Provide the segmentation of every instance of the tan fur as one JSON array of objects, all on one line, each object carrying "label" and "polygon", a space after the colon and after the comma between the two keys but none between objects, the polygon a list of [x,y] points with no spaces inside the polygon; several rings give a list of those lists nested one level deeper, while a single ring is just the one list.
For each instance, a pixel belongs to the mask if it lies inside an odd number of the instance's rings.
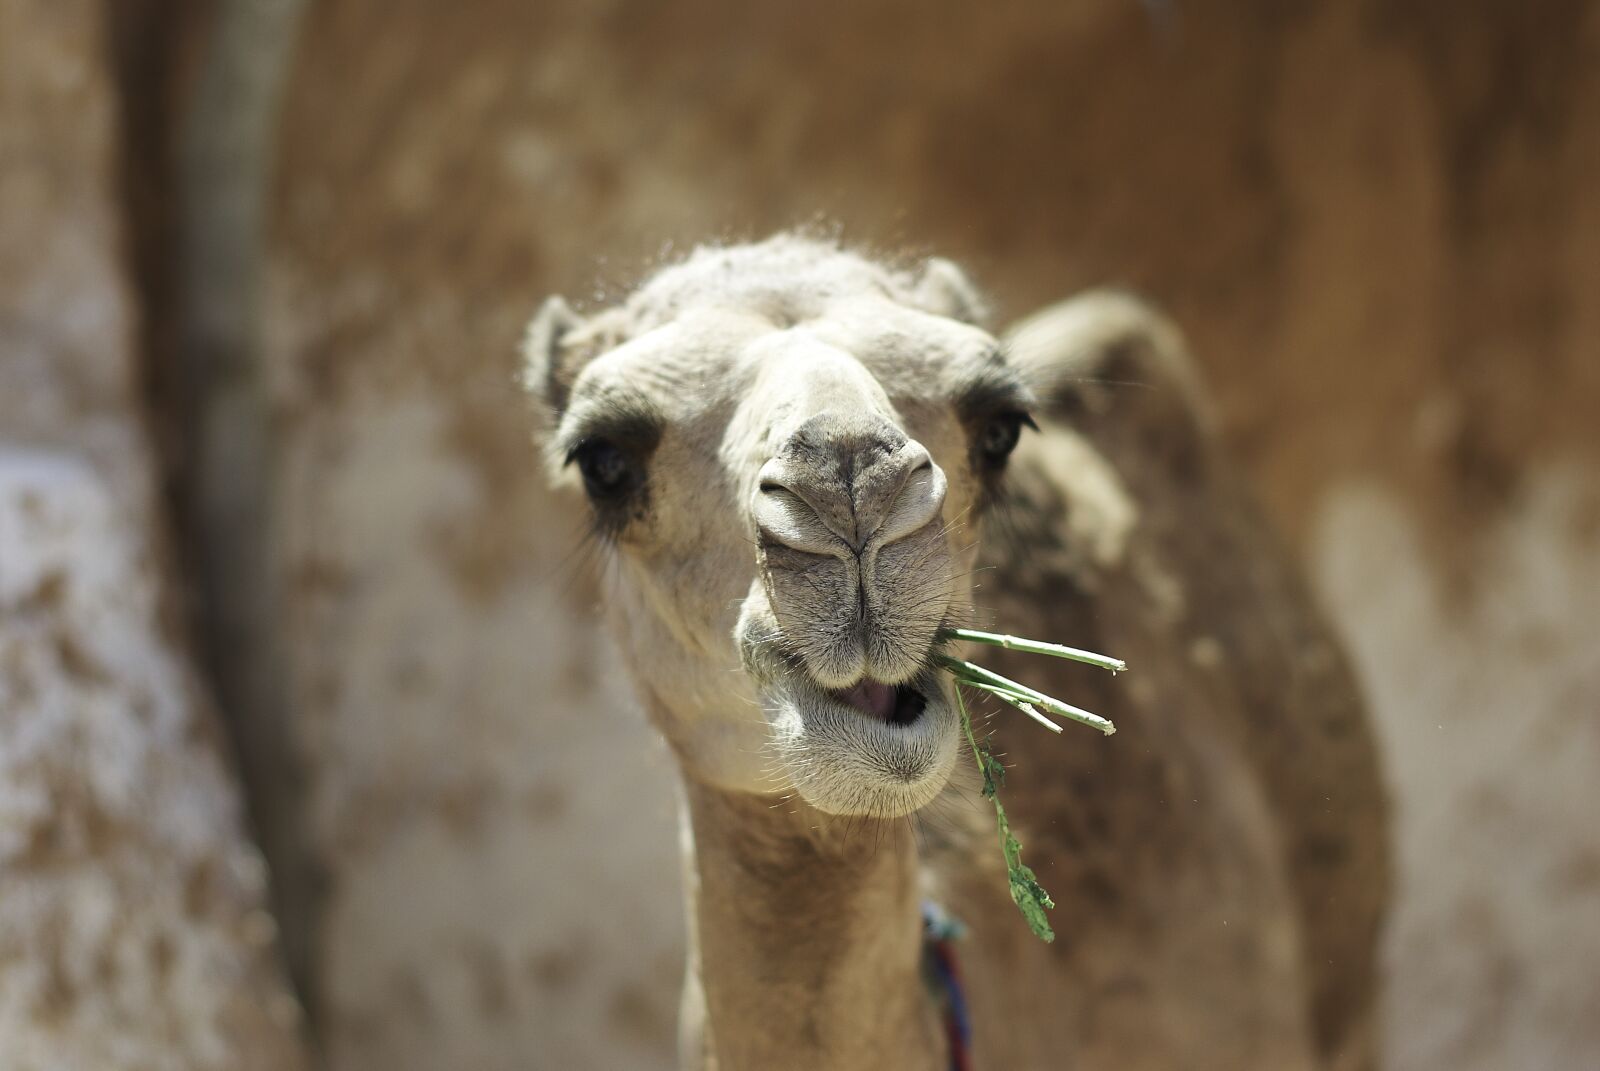
[{"label": "tan fur", "polygon": [[[1383,797],[1363,712],[1336,648],[1211,444],[1194,376],[1172,327],[1127,298],[1084,298],[1023,325],[1006,351],[976,324],[983,306],[952,264],[934,260],[917,272],[892,271],[831,246],[785,235],[756,246],[703,250],[648,282],[626,304],[584,320],[553,301],[529,329],[527,383],[546,406],[545,436],[556,468],[587,443],[636,436],[645,484],[608,523],[621,567],[611,615],[648,711],[678,755],[684,776],[693,949],[685,998],[685,1064],[721,1068],[942,1068],[947,1056],[919,976],[918,898],[930,887],[974,930],[964,948],[980,1068],[1364,1068],[1370,1061],[1374,937],[1387,887]],[[1115,681],[1086,667],[993,660],[997,666],[1116,719],[1120,734],[1105,740],[1075,729],[1055,740],[1003,716],[994,728],[1018,766],[1005,797],[1057,902],[1055,945],[1035,942],[1010,905],[985,804],[976,800],[948,684],[924,663],[936,627],[972,618],[977,527],[987,526],[995,564],[978,595],[1004,629],[1115,651],[1136,669]],[[974,397],[1031,406],[1044,431],[1017,450],[1008,479],[1010,504],[983,518],[994,491],[975,453]],[[926,697],[926,710],[905,725],[874,720],[836,698],[863,680],[899,684]]]}]

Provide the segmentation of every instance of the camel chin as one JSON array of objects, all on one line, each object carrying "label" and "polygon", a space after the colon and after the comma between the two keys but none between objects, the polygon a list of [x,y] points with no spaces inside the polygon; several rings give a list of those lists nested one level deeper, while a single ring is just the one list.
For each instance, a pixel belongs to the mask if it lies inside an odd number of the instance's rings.
[{"label": "camel chin", "polygon": [[[760,689],[772,727],[776,755],[795,791],[814,808],[834,815],[891,818],[906,816],[931,802],[945,786],[954,766],[961,735],[959,719],[947,686],[933,669],[925,668],[898,686],[868,682],[846,690],[824,688],[803,670],[787,666]],[[882,708],[864,709],[860,693],[866,688],[887,692]]]}]

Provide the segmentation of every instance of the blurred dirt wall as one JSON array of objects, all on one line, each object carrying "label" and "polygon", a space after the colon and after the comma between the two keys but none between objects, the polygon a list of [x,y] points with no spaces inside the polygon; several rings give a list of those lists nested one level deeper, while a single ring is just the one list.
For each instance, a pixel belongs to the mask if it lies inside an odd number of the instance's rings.
[{"label": "blurred dirt wall", "polygon": [[589,611],[595,591],[575,570],[576,505],[546,497],[510,381],[521,322],[551,290],[593,305],[687,245],[824,220],[851,243],[961,259],[1012,317],[1092,283],[1125,283],[1152,295],[1188,329],[1210,376],[1227,432],[1347,633],[1374,698],[1398,803],[1402,893],[1388,938],[1387,1051],[1395,1068],[1557,1067],[1600,1052],[1596,1007],[1600,857],[1584,814],[1600,801],[1594,626],[1600,619],[1594,417],[1600,399],[1600,10],[1585,4],[1068,4],[347,3],[312,9],[289,92],[272,264],[271,354],[289,421],[298,726],[316,775],[315,842],[334,870],[325,906],[326,1025],[337,1067],[527,1066],[667,1066],[678,939],[669,767],[635,714]]},{"label": "blurred dirt wall", "polygon": [[[899,257],[937,252],[965,263],[1007,320],[1096,283],[1141,289],[1184,325],[1209,378],[1225,433],[1344,631],[1372,697],[1396,802],[1400,894],[1385,944],[1384,1052],[1398,1071],[1578,1067],[1600,1058],[1600,850],[1591,816],[1600,804],[1600,281],[1600,5],[1592,3],[1183,2],[734,4],[722,1],[309,0],[286,60],[284,110],[261,168],[260,263],[185,278],[209,253],[239,253],[173,189],[121,194],[139,236],[118,252],[109,91],[91,50],[108,7],[0,0],[0,267],[0,414],[0,443],[67,452],[92,531],[71,546],[115,546],[151,584],[155,474],[130,398],[131,323],[158,387],[188,324],[211,322],[250,363],[253,447],[270,443],[253,554],[267,554],[280,647],[272,656],[274,764],[252,774],[258,803],[295,825],[272,850],[298,890],[280,923],[308,964],[315,1022],[334,1071],[669,1068],[682,944],[671,763],[630,702],[625,675],[594,620],[603,567],[583,545],[580,504],[547,494],[513,378],[520,328],[550,291],[592,308],[689,246],[806,224]],[[205,852],[243,852],[214,746],[202,741],[177,785],[204,784]],[[130,2],[116,12],[151,40],[207,33],[209,3]],[[209,123],[171,84],[131,80],[132,115]],[[278,975],[222,939],[213,952],[273,993]],[[231,920],[260,903],[248,882],[219,908]],[[181,646],[139,661],[183,670]],[[0,948],[0,1015],[15,1004]],[[0,652],[20,616],[0,603]],[[196,699],[171,723],[205,725]]]},{"label": "blurred dirt wall", "polygon": [[176,610],[177,596],[134,342],[139,315],[122,252],[125,223],[118,172],[120,126],[102,8],[69,0],[7,0],[0,4],[0,1065],[11,1071],[135,1068],[292,1071],[303,1066],[299,1014],[274,951],[276,928],[265,908],[266,867],[248,835],[215,711],[195,671]]}]

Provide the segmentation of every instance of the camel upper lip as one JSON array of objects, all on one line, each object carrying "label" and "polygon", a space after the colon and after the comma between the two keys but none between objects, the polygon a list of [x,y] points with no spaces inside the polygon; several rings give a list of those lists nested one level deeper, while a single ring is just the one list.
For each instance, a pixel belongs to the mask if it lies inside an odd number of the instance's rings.
[{"label": "camel upper lip", "polygon": [[935,658],[939,645],[931,644],[915,670],[902,680],[886,681],[867,674],[847,686],[833,686],[817,679],[799,654],[774,629],[752,629],[739,639],[744,667],[754,675],[759,687],[788,693],[792,696],[809,695],[813,701],[887,727],[908,728],[919,722],[928,708],[940,706],[943,698]]}]

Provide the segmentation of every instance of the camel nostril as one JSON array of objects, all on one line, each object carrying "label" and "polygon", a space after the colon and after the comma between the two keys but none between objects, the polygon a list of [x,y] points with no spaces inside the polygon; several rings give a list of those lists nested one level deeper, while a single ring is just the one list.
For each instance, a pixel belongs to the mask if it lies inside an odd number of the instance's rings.
[{"label": "camel nostril", "polygon": [[819,487],[805,479],[805,474],[785,470],[785,465],[775,462],[768,466],[777,470],[760,478],[753,504],[753,516],[758,534],[764,542],[815,555],[839,556],[855,551],[850,544],[855,522],[848,500],[829,495],[826,487]]},{"label": "camel nostril", "polygon": [[833,449],[785,450],[767,463],[758,475],[754,509],[758,532],[763,539],[813,554],[861,556],[871,544],[885,545],[920,530],[941,512],[947,486],[943,472],[920,443],[904,438],[891,449],[878,440],[828,443]]},{"label": "camel nostril", "polygon": [[935,520],[942,512],[947,490],[947,482],[943,470],[924,455],[922,462],[908,472],[890,499],[884,504],[874,527],[875,537],[881,545],[887,545],[910,536]]}]

